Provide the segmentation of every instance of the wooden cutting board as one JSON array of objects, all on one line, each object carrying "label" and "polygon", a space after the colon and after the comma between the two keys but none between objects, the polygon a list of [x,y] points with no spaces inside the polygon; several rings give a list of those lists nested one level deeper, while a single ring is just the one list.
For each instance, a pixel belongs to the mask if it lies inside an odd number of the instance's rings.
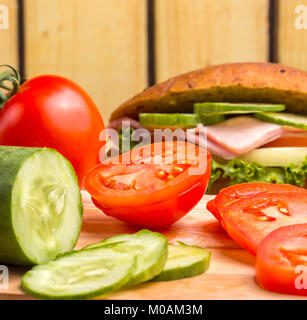
[{"label": "wooden cutting board", "polygon": [[[188,244],[200,246],[209,249],[212,253],[210,268],[205,274],[192,278],[166,282],[145,283],[134,287],[109,294],[105,299],[133,299],[137,300],[148,299],[242,299],[305,299],[300,297],[280,294],[267,291],[258,286],[255,280],[255,273],[254,268],[255,258],[244,250],[227,235],[217,221],[205,208],[206,201],[210,200],[210,196],[205,196],[195,209],[191,211],[188,215],[168,229],[161,232],[172,242],[179,240]],[[93,205],[88,194],[83,192],[84,214],[82,231],[76,248],[80,248],[91,243],[97,242],[104,238],[123,233],[132,233],[138,231],[138,229],[112,218],[106,216]],[[33,299],[24,293],[20,287],[21,277],[27,269],[20,267],[9,267],[9,290],[0,290],[0,299]]]}]

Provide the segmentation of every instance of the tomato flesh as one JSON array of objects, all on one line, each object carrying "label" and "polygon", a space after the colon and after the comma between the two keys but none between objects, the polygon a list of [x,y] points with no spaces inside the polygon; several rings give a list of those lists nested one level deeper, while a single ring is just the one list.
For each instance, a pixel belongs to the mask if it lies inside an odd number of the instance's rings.
[{"label": "tomato flesh", "polygon": [[[181,141],[176,142],[168,141],[160,143],[144,146],[106,162],[99,165],[89,172],[85,179],[85,187],[92,197],[96,205],[106,214],[126,222],[147,227],[166,227],[177,221],[192,209],[202,197],[207,187],[210,178],[211,162],[210,154],[197,146]],[[205,163],[205,169],[191,175],[191,170],[199,168],[199,158]],[[192,154],[188,150],[191,145],[196,152]]]},{"label": "tomato flesh", "polygon": [[269,290],[283,293],[307,296],[307,223],[294,225],[284,226],[276,230],[271,233],[261,241],[259,246],[256,265],[256,278],[260,285]]},{"label": "tomato flesh", "polygon": [[223,216],[223,212],[225,207],[236,201],[240,199],[246,198],[253,197],[259,194],[265,194],[279,192],[277,193],[300,192],[307,193],[307,190],[302,188],[296,187],[292,185],[284,184],[257,183],[244,183],[242,184],[230,186],[221,190],[215,199],[216,210],[218,211],[219,215]]},{"label": "tomato flesh", "polygon": [[223,224],[228,234],[238,243],[254,255],[256,255],[260,241],[271,232],[280,227],[286,225],[290,225],[303,223],[307,223],[307,198],[306,193],[290,192],[288,193],[277,193],[259,194],[251,197],[238,200],[225,207],[223,214]]},{"label": "tomato flesh", "polygon": [[217,208],[215,199],[214,199],[207,201],[206,209],[213,214],[216,219],[220,221],[221,221],[221,217]]},{"label": "tomato flesh", "polygon": [[263,148],[282,147],[307,147],[307,135],[291,135],[283,137],[282,137],[267,144],[263,146]]}]

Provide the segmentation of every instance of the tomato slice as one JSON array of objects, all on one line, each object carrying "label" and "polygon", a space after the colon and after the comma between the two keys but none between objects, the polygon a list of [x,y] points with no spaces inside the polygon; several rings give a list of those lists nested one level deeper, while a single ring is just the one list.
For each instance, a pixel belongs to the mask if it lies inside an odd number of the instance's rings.
[{"label": "tomato slice", "polygon": [[271,233],[261,241],[258,251],[256,266],[256,277],[260,285],[269,290],[283,293],[307,296],[307,223],[288,226],[284,226],[276,230]]},{"label": "tomato slice", "polygon": [[307,193],[307,189],[300,188],[292,185],[284,184],[257,183],[244,183],[241,184],[230,186],[221,190],[217,196],[216,195],[215,201],[216,209],[219,215],[223,216],[223,212],[225,207],[234,202],[240,199],[245,198],[254,197],[255,195],[262,194],[272,193],[279,192],[277,193],[300,192]]},{"label": "tomato slice", "polygon": [[211,166],[211,155],[206,151],[199,147],[183,141],[168,141],[140,147],[99,165],[90,171],[86,177],[84,182],[86,190],[90,193],[96,205],[106,214],[127,222],[148,227],[166,227],[178,220],[194,207],[203,195],[209,182]]},{"label": "tomato slice", "polygon": [[216,205],[215,199],[214,199],[207,201],[206,209],[213,214],[216,219],[220,221],[221,221],[221,215],[220,215]]},{"label": "tomato slice", "polygon": [[263,146],[262,145],[263,148],[282,147],[307,147],[307,135],[303,136],[304,135],[289,135],[291,136],[286,136],[282,137]]},{"label": "tomato slice", "polygon": [[287,193],[277,193],[259,194],[251,197],[238,200],[225,207],[222,218],[224,227],[229,235],[238,243],[254,255],[256,255],[260,241],[272,231],[284,225],[290,225],[303,223],[307,223],[307,197],[306,193],[292,192]]}]

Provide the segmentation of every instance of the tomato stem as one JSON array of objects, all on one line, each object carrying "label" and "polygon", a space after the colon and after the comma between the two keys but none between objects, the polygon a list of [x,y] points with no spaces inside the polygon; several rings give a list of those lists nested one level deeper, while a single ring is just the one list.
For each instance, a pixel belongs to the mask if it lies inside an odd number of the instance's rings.
[{"label": "tomato stem", "polygon": [[11,66],[7,65],[3,64],[5,65],[0,65],[0,68],[5,67],[6,69],[4,72],[0,73],[0,109],[4,106],[8,99],[10,98],[17,93],[20,83],[20,76],[16,69],[15,69]]}]

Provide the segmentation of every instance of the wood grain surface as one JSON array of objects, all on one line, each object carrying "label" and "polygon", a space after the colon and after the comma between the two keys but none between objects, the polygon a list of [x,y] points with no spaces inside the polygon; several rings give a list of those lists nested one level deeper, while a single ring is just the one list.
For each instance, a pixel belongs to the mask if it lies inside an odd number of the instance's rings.
[{"label": "wood grain surface", "polygon": [[146,0],[64,0],[25,0],[25,38],[26,74],[28,78],[41,74],[51,73],[66,76],[77,82],[88,91],[100,110],[104,120],[108,120],[111,110],[122,102],[141,90],[147,85]]},{"label": "wood grain surface", "polygon": [[[307,25],[307,0],[283,0],[278,2],[278,18],[277,16],[278,23],[277,28],[278,38],[277,45],[278,43],[277,51],[278,61],[284,64],[307,70],[307,61],[306,57],[307,45],[307,30],[302,27]],[[305,6],[305,14],[302,9],[297,12],[295,10],[298,6],[302,7]],[[299,29],[297,29],[296,24],[298,24]]]},{"label": "wood grain surface", "polygon": [[[165,282],[144,283],[128,289],[118,291],[97,299],[129,299],[138,300],[155,299],[159,300],[176,299],[221,299],[225,300],[232,299],[244,300],[253,299],[305,299],[300,297],[280,294],[267,291],[256,284],[254,268],[255,258],[230,239],[216,220],[205,208],[206,201],[211,197],[206,195],[195,209],[191,211],[188,215],[168,229],[161,232],[172,242],[179,240],[189,244],[204,247],[212,252],[211,262],[209,270],[204,274],[196,277],[180,280]],[[85,210],[82,230],[76,249],[107,237],[122,233],[132,233],[139,230],[115,219],[106,216],[94,207],[87,193],[83,193],[83,201]],[[21,277],[27,269],[22,267],[9,267],[9,291],[0,290],[0,299],[32,299],[24,293],[20,287]]]},{"label": "wood grain surface", "polygon": [[17,15],[18,17],[17,4],[17,0],[1,0],[0,5],[3,5],[7,7],[9,16],[8,23],[8,29],[4,28],[0,30],[0,40],[1,44],[0,57],[0,64],[8,64],[18,68],[18,22]]},{"label": "wood grain surface", "polygon": [[156,72],[158,82],[180,73],[189,71],[210,65],[233,62],[260,62],[267,61],[269,51],[268,47],[269,41],[268,35],[269,23],[268,16],[269,0],[250,0],[246,1],[236,0],[156,0]]}]

